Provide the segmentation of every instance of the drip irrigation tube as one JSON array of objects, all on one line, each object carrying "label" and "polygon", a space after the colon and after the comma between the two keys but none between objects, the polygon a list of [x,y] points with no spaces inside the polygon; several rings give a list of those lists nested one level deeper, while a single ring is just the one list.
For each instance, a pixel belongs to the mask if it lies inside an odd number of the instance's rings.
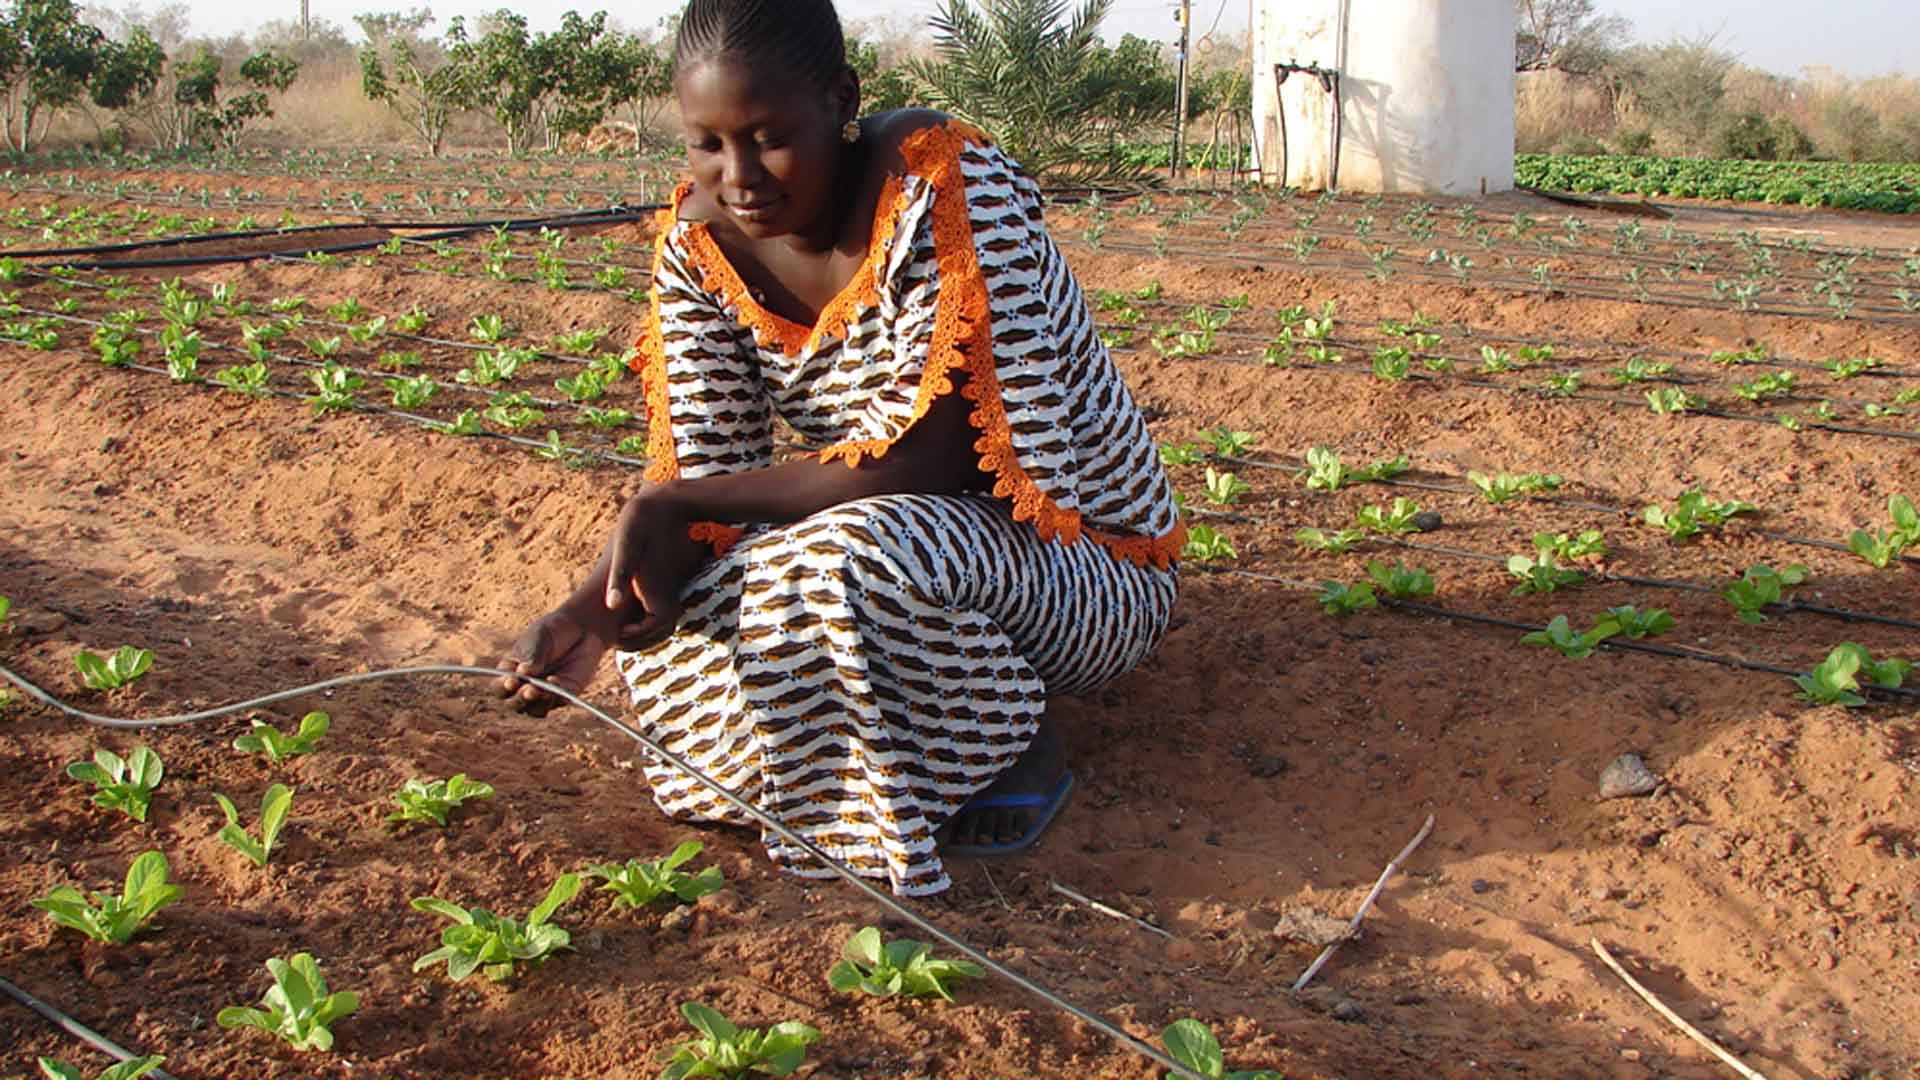
[{"label": "drip irrigation tube", "polygon": [[[1713,664],[1730,668],[1798,678],[1804,672],[1778,665],[1748,660],[1734,656],[1614,637],[1599,642],[1599,647]],[[1377,598],[1381,606],[1433,617],[1531,633],[1546,630],[1544,626],[1499,617],[1459,611],[1428,604],[1382,596]],[[1201,570],[1220,575],[1279,584],[1298,591],[1317,591],[1319,586],[1293,579],[1236,568],[1213,568],[1202,566]],[[1860,692],[1903,698],[1920,698],[1920,688],[1903,686],[1894,688],[1868,684],[1860,686]]]},{"label": "drip irrigation tube", "polygon": [[[96,1032],[67,1014],[17,986],[6,978],[0,976],[0,992],[27,1008],[70,1035],[122,1062],[147,1056],[129,1051]],[[144,1074],[154,1080],[177,1080],[163,1069],[154,1068]]]},{"label": "drip irrigation tube", "polygon": [[443,230],[451,228],[491,228],[510,225],[521,219],[501,218],[453,223],[442,221],[425,222],[391,221],[333,222],[277,228],[266,228],[153,238],[116,244],[10,251],[0,251],[0,257],[26,258],[57,257],[111,253],[151,247],[178,246],[270,236],[290,236],[295,234],[379,229],[400,230]]},{"label": "drip irrigation tube", "polygon": [[[1851,549],[1842,543],[1772,530],[1755,528],[1750,531],[1756,535],[1794,545],[1851,553]],[[1583,509],[1613,515],[1631,515],[1634,511],[1624,507],[1558,496],[1533,495],[1534,500],[1575,509]],[[1308,471],[1303,465],[1210,453],[1207,458],[1225,463],[1272,470],[1298,475]],[[1470,487],[1388,478],[1382,478],[1370,482],[1392,487],[1401,487],[1454,494],[1477,495],[1479,491]],[[1920,566],[1920,556],[1899,555],[1900,561]],[[1257,515],[1243,515],[1249,520],[1267,520]]]},{"label": "drip irrigation tube", "polygon": [[188,713],[144,719],[103,716],[64,703],[3,665],[0,676],[37,701],[68,716],[93,725],[120,730],[143,730],[179,726],[231,715],[328,690],[382,680],[437,675],[490,678],[514,677],[585,711],[594,718],[620,732],[786,842],[802,850],[881,907],[1021,989],[1114,1039],[1119,1045],[1189,1080],[1206,1080],[1159,1049],[1099,1015],[1072,1002],[969,945],[871,883],[775,817],[727,788],[645,733],[606,712],[571,691],[547,681],[499,669],[465,665],[423,665],[342,676],[283,690],[241,702]]},{"label": "drip irrigation tube", "polygon": [[[444,227],[440,231],[413,239],[424,241],[453,238],[488,229],[503,228],[509,231],[524,231],[539,228],[563,228],[641,220],[663,208],[652,204],[637,207],[615,206],[600,210],[565,215],[507,220],[507,224],[465,223]],[[201,256],[181,256],[84,262],[65,264],[71,270],[111,270],[177,268],[247,262],[281,256],[283,252],[260,251]],[[364,241],[309,249],[309,253],[342,254],[379,247],[384,241]],[[196,237],[177,240],[159,240],[141,247],[158,247],[195,242]],[[369,223],[356,228],[378,229],[387,227],[377,223]],[[277,235],[279,230],[267,230],[264,235]]]}]

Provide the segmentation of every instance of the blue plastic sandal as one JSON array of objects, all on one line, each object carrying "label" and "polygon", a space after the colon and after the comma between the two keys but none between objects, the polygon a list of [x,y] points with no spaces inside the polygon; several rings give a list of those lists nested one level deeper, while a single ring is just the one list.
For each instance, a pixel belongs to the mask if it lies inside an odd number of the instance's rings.
[{"label": "blue plastic sandal", "polygon": [[1044,833],[1068,799],[1075,785],[1074,775],[1068,770],[1051,793],[1010,795],[978,796],[964,805],[959,813],[998,809],[1032,809],[1040,811],[1021,836],[1006,844],[947,844],[940,847],[941,854],[969,857],[989,857],[1015,854],[1028,848]]}]

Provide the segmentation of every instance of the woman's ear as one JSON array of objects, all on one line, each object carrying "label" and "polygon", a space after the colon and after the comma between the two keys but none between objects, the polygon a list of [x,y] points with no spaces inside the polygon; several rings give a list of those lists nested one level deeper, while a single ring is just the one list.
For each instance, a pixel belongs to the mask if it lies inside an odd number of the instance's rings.
[{"label": "woman's ear", "polygon": [[858,119],[860,114],[861,98],[861,88],[858,73],[849,65],[844,65],[829,88],[830,99],[836,108],[836,123],[843,124]]}]

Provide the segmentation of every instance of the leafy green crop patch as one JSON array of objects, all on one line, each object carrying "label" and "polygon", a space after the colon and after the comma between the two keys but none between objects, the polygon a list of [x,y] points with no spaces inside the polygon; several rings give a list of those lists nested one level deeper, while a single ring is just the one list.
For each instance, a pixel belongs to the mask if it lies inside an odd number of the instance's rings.
[{"label": "leafy green crop patch", "polygon": [[930,944],[905,939],[884,943],[878,928],[869,926],[855,933],[843,946],[842,957],[828,973],[829,986],[840,992],[861,992],[878,997],[938,997],[951,1002],[953,997],[948,984],[957,979],[983,977],[984,970],[970,962],[934,958]]},{"label": "leafy green crop patch", "polygon": [[84,895],[70,886],[58,886],[45,897],[31,901],[33,907],[45,911],[56,924],[78,931],[99,942],[110,944],[124,944],[143,928],[160,909],[177,900],[184,892],[182,887],[168,882],[169,865],[163,853],[157,850],[146,852],[135,858],[127,871],[122,892],[118,896],[97,892]]},{"label": "leafy green crop patch", "polygon": [[411,905],[417,910],[442,915],[455,923],[443,931],[441,947],[415,960],[413,970],[420,971],[445,961],[448,978],[458,983],[479,969],[490,981],[503,982],[513,977],[521,963],[536,967],[556,951],[572,947],[570,932],[550,922],[554,913],[581,890],[583,878],[569,872],[556,880],[545,897],[523,921],[496,915],[482,907],[467,909],[434,897],[415,898]]},{"label": "leafy green crop patch", "polygon": [[94,784],[97,789],[90,798],[96,805],[122,811],[137,822],[145,822],[152,795],[164,776],[164,765],[160,757],[148,747],[140,746],[123,759],[105,748],[96,751],[91,762],[76,762],[66,767],[66,775],[73,779]]},{"label": "leafy green crop patch", "polygon": [[791,1075],[805,1060],[807,1047],[821,1038],[820,1031],[801,1023],[791,1021],[779,1023],[766,1030],[740,1028],[716,1011],[693,1001],[681,1004],[681,1015],[700,1033],[700,1037],[662,1051],[658,1059],[666,1064],[659,1080],[686,1080],[690,1078],[719,1078],[723,1080],[743,1080],[753,1074],[780,1077]]},{"label": "leafy green crop patch", "polygon": [[448,823],[450,814],[469,800],[491,798],[495,792],[490,784],[469,780],[466,774],[461,773],[445,780],[423,781],[416,778],[407,780],[401,789],[390,797],[401,808],[389,815],[388,820],[396,822],[430,822],[445,827]]},{"label": "leafy green crop patch", "polygon": [[688,841],[678,846],[670,855],[656,862],[630,860],[623,865],[612,863],[595,864],[582,871],[583,878],[597,878],[604,882],[600,889],[615,894],[615,904],[638,908],[670,896],[682,902],[690,902],[721,888],[724,883],[722,871],[718,866],[710,866],[695,874],[682,873],[678,868],[699,854],[703,847],[699,841]]},{"label": "leafy green crop patch", "polygon": [[1892,213],[1920,212],[1920,166],[1892,164],[1813,162],[1774,162],[1620,156],[1520,155],[1515,160],[1517,185],[1573,192],[1608,192],[1868,210]]},{"label": "leafy green crop patch", "polygon": [[278,1037],[294,1050],[327,1052],[335,1045],[331,1024],[359,1009],[358,995],[345,991],[331,993],[315,959],[308,953],[298,953],[286,960],[271,958],[265,962],[275,984],[265,992],[260,1008],[228,1007],[217,1013],[217,1022],[223,1029],[256,1028]]}]

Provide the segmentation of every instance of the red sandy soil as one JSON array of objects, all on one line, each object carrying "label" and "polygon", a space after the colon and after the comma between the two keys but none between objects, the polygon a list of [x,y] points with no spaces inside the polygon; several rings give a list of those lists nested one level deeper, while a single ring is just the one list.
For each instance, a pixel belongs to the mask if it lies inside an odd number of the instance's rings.
[{"label": "red sandy soil", "polygon": [[[1188,567],[1175,629],[1150,662],[1106,691],[1056,703],[1083,786],[1032,855],[956,865],[956,888],[916,907],[962,938],[1146,1038],[1189,1015],[1219,1031],[1231,1065],[1306,1077],[1715,1077],[1724,1070],[1631,995],[1587,948],[1598,937],[1663,999],[1769,1077],[1920,1076],[1920,713],[1896,703],[1855,710],[1804,706],[1787,678],[1611,651],[1577,662],[1516,644],[1517,633],[1380,610],[1337,621],[1300,590]],[[841,941],[862,924],[904,930],[843,885],[801,882],[771,870],[754,835],[667,822],[651,804],[630,741],[573,711],[537,721],[502,710],[479,683],[434,679],[360,686],[266,713],[286,728],[310,707],[334,717],[321,752],[277,767],[227,749],[244,717],[139,736],[84,727],[18,701],[0,717],[0,973],[185,1077],[652,1077],[652,1053],[689,1034],[674,1007],[698,999],[747,1024],[799,1019],[825,1032],[800,1076],[1146,1078],[1160,1072],[1006,983],[968,985],[955,1006],[851,999],[825,986]],[[408,663],[493,659],[591,560],[632,473],[566,470],[495,442],[446,438],[376,417],[313,418],[297,401],[243,399],[100,366],[75,345],[48,354],[0,346],[1,593],[15,601],[0,647],[4,663],[85,707],[147,715],[226,702],[321,677]],[[1322,443],[1358,462],[1407,453],[1420,479],[1456,482],[1468,469],[1561,472],[1570,495],[1631,510],[1695,486],[1762,505],[1761,527],[1832,540],[1884,519],[1889,494],[1920,495],[1914,443],[1502,394],[1447,379],[1391,385],[1362,376],[1159,357],[1143,350],[1121,360],[1165,441],[1221,424],[1259,434],[1258,452],[1291,459]],[[1719,585],[1753,562],[1808,564],[1803,599],[1898,617],[1920,613],[1920,572],[1770,540],[1743,524],[1684,548],[1624,518],[1524,499],[1497,509],[1465,495],[1366,487],[1322,495],[1279,473],[1240,470],[1254,490],[1222,528],[1240,547],[1239,567],[1285,578],[1359,580],[1368,556],[1303,556],[1289,540],[1297,525],[1344,526],[1358,507],[1406,493],[1447,523],[1426,541],[1502,554],[1525,550],[1532,532],[1606,528],[1610,571]],[[1074,248],[1087,287],[1134,288],[1156,278],[1183,305],[1249,291],[1256,311],[1334,297],[1355,320],[1420,311],[1483,329],[1700,351],[1762,338],[1787,356],[1877,355],[1912,369],[1920,331],[1404,282],[1383,285],[1275,267],[1174,266]],[[684,913],[628,912],[591,893],[562,910],[577,948],[504,986],[410,971],[444,924],[407,906],[426,894],[523,914],[556,875],[594,861],[659,856],[695,837],[729,885]],[[1717,597],[1610,584],[1516,599],[1502,567],[1388,550],[1434,570],[1441,605],[1539,623],[1563,611],[1582,623],[1614,603],[1667,607],[1681,622],[1669,641],[1805,670],[1842,639],[1920,660],[1915,633],[1788,612],[1749,628]],[[630,333],[635,312],[615,298],[368,269],[274,265],[200,271],[260,297],[299,290],[318,304],[355,294],[374,312],[425,305],[457,327],[484,302],[535,337],[583,325]],[[301,950],[319,956],[334,987],[361,994],[333,1056],[293,1054],[258,1032],[221,1032],[213,1015],[265,990],[264,959]],[[58,883],[106,889],[147,848],[164,848],[187,895],[130,946],[103,950],[27,906]],[[1349,943],[1298,1000],[1286,988],[1318,951],[1270,932],[1283,915],[1308,908],[1345,917],[1429,813],[1438,824]],[[65,764],[143,742],[161,752],[169,770],[146,825],[91,805]],[[297,787],[292,822],[264,873],[215,840],[220,790],[252,821],[261,791],[277,779]],[[463,771],[498,788],[444,829],[384,823],[402,780]],[[27,1077],[38,1053],[103,1064],[20,1008],[0,1005],[0,1078]],[[159,654],[151,675],[114,696],[82,690],[71,657],[130,641]],[[1666,783],[1647,798],[1599,800],[1598,773],[1625,751],[1639,752]],[[1051,880],[1166,927],[1171,942],[1063,901]],[[1198,502],[1201,469],[1181,467],[1176,482]],[[610,670],[593,696],[618,702]]]}]

